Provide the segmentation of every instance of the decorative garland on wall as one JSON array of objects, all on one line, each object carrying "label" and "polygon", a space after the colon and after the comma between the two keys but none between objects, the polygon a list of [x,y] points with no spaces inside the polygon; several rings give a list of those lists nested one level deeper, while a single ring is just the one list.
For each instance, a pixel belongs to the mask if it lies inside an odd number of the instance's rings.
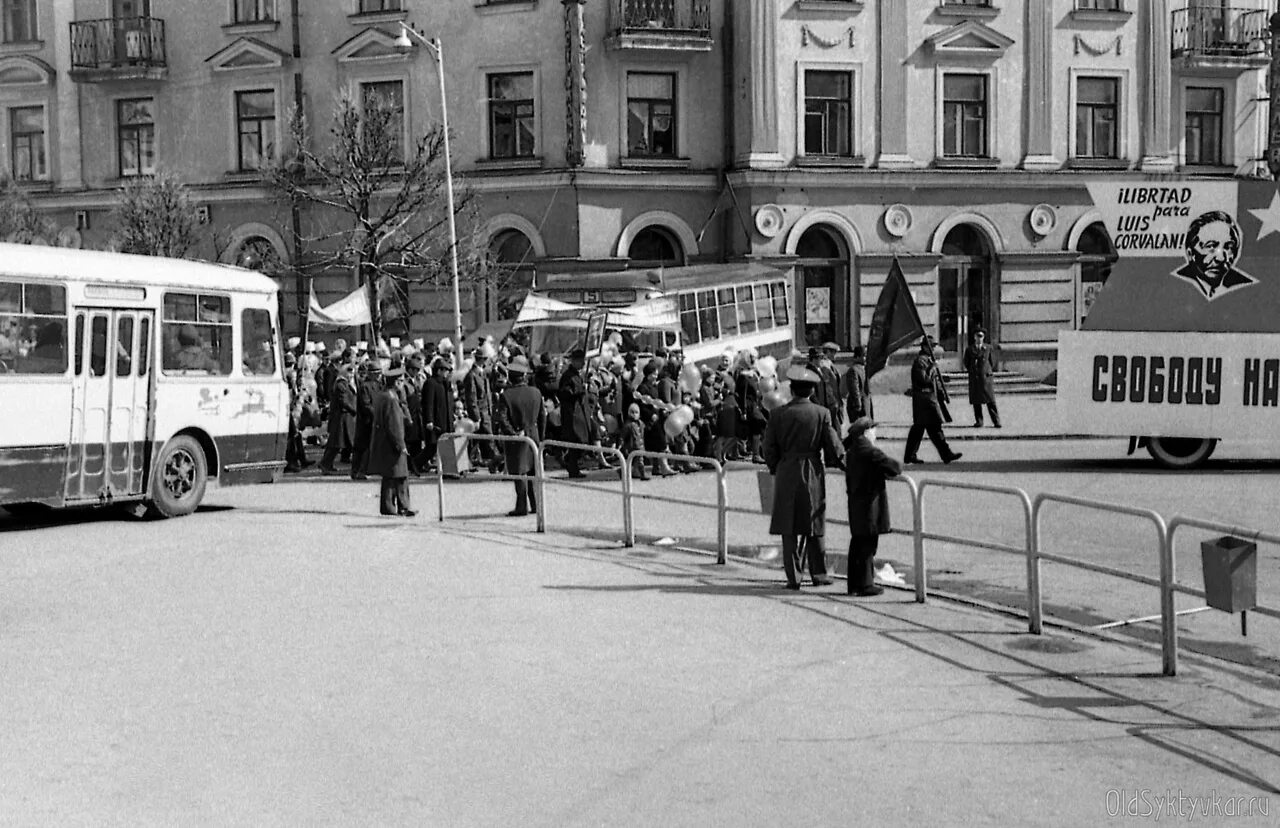
[{"label": "decorative garland on wall", "polygon": [[1116,56],[1120,56],[1122,47],[1122,37],[1118,34],[1112,42],[1107,43],[1100,47],[1092,45],[1081,37],[1079,34],[1073,35],[1074,51],[1074,55],[1079,55],[1082,51],[1092,56],[1096,57],[1109,53],[1114,49]]},{"label": "decorative garland on wall", "polygon": [[802,25],[801,29],[802,39],[802,46],[808,47],[811,43],[825,49],[833,48],[847,42],[848,48],[855,48],[855,27],[849,26],[843,34],[833,39],[826,39],[815,33],[806,25]]}]

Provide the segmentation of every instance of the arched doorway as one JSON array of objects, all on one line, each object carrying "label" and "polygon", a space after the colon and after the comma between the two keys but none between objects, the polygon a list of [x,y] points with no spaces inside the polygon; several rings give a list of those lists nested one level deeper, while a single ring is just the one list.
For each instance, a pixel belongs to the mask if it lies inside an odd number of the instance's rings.
[{"label": "arched doorway", "polygon": [[833,341],[846,350],[853,344],[850,340],[849,258],[846,246],[839,234],[829,227],[818,225],[806,230],[797,243],[796,251],[800,283],[797,287],[796,315],[801,344],[811,347],[819,346],[828,341]]},{"label": "arched doorway", "polygon": [[1076,312],[1077,328],[1082,327],[1091,306],[1107,280],[1118,257],[1113,244],[1102,222],[1095,222],[1084,229],[1076,245],[1076,251],[1080,254],[1078,260],[1079,277],[1077,283]]},{"label": "arched doorway", "polygon": [[628,247],[627,256],[633,266],[642,267],[677,267],[684,264],[684,254],[679,241],[670,231],[663,227],[651,225],[638,232]]},{"label": "arched doorway", "polygon": [[938,344],[947,352],[960,353],[967,343],[971,333],[980,327],[988,331],[988,341],[998,340],[998,309],[999,295],[995,279],[990,241],[973,225],[961,224],[950,230],[943,243],[941,260],[938,267]]},{"label": "arched doorway", "polygon": [[518,230],[508,229],[495,234],[489,244],[489,278],[486,284],[485,321],[516,319],[527,292],[533,287],[536,274],[533,246],[529,238]]}]

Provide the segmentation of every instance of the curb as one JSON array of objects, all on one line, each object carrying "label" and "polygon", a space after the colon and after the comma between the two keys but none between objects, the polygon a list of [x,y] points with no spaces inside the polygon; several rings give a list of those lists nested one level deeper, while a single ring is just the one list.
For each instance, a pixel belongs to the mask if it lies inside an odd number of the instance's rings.
[{"label": "curb", "polygon": [[[948,442],[961,441],[965,442],[1002,441],[1048,441],[1122,439],[1113,435],[1097,435],[1077,433],[1055,433],[1021,434],[1012,432],[995,434],[997,433],[975,434],[970,430],[953,432],[944,428]],[[907,434],[905,429],[899,427],[893,432],[887,431],[879,434],[880,439],[905,441]]]}]

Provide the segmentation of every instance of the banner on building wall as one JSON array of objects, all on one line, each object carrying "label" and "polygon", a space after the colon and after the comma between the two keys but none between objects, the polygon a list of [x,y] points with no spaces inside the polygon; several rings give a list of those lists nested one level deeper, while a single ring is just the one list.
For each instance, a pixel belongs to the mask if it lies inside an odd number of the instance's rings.
[{"label": "banner on building wall", "polygon": [[919,340],[924,334],[924,329],[901,267],[895,258],[877,301],[868,335],[866,362],[867,378],[871,377],[886,365],[889,355],[895,351]]},{"label": "banner on building wall", "polygon": [[341,327],[351,327],[371,324],[371,314],[367,287],[359,287],[340,300],[326,307],[321,307],[316,297],[313,285],[310,292],[308,324]]}]

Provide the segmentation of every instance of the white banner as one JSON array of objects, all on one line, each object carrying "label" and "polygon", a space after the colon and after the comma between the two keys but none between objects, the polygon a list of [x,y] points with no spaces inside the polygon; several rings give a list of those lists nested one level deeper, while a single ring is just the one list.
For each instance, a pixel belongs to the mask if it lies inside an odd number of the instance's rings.
[{"label": "white banner", "polygon": [[1107,435],[1185,437],[1227,439],[1280,439],[1280,334],[1090,331],[1060,333],[1057,401],[1071,431]]},{"label": "white banner", "polygon": [[312,285],[309,303],[309,324],[339,327],[353,327],[372,323],[368,296],[368,289],[362,286],[338,301],[324,308],[320,307]]}]

